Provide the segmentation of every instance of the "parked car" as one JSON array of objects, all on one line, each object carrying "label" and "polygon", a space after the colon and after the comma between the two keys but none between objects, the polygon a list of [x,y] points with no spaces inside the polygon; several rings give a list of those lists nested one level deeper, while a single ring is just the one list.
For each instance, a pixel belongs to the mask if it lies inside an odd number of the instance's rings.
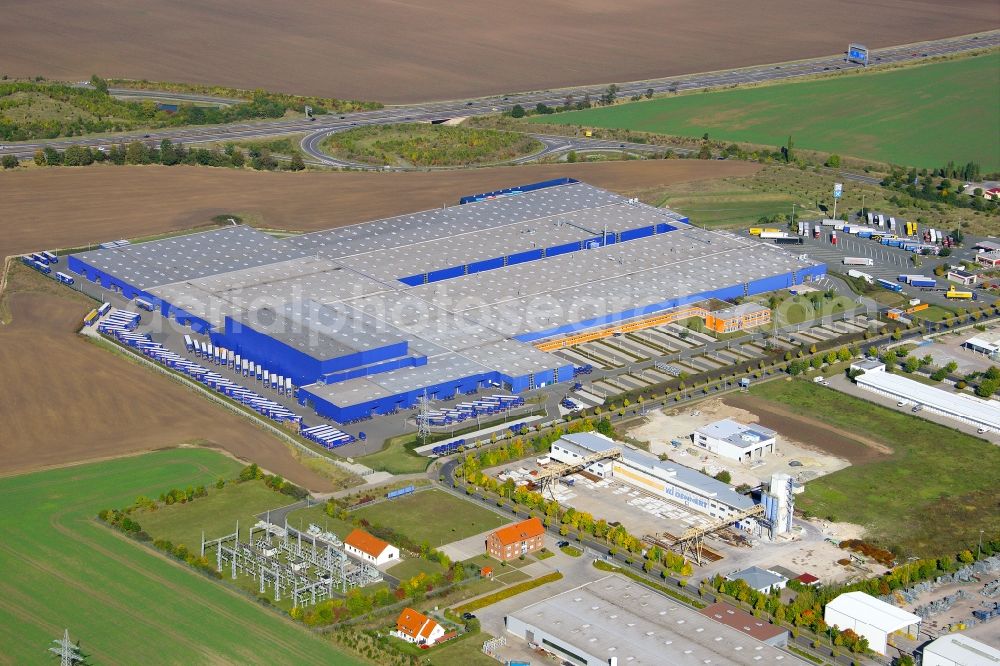
[{"label": "parked car", "polygon": [[470,612],[464,612],[462,616],[463,620],[468,620],[475,619],[476,615]]},{"label": "parked car", "polygon": [[567,541],[560,541],[557,543],[557,547],[561,548],[569,546],[571,544]]}]

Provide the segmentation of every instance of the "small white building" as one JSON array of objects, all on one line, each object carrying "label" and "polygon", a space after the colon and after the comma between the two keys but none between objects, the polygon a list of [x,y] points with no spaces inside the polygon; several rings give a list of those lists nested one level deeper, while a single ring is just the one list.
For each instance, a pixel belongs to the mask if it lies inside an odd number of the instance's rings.
[{"label": "small white building", "polygon": [[923,648],[922,666],[1000,666],[1000,650],[961,634],[946,634],[930,643]]},{"label": "small white building", "polygon": [[856,591],[841,594],[826,605],[824,619],[827,625],[835,626],[841,631],[850,629],[860,636],[867,638],[871,650],[882,655],[887,654],[888,637],[897,632],[916,635],[921,621],[920,617],[862,592]]},{"label": "small white building", "polygon": [[387,563],[399,561],[400,556],[398,548],[360,529],[354,529],[344,541],[344,547],[347,554],[374,565],[378,566]]},{"label": "small white building", "polygon": [[885,364],[876,359],[866,358],[853,362],[852,362],[849,370],[865,372],[884,372],[885,368]]},{"label": "small white building", "polygon": [[776,432],[757,424],[745,425],[729,419],[724,419],[697,429],[694,433],[694,444],[724,457],[743,462],[761,458],[775,451]]},{"label": "small white building", "polygon": [[978,276],[976,274],[960,269],[950,269],[947,274],[947,279],[954,282],[957,282],[965,286],[969,286],[977,284],[978,280]]},{"label": "small white building", "polygon": [[995,332],[990,333],[984,333],[970,338],[963,342],[962,347],[979,354],[985,355],[995,360],[1000,354],[1000,336]]}]

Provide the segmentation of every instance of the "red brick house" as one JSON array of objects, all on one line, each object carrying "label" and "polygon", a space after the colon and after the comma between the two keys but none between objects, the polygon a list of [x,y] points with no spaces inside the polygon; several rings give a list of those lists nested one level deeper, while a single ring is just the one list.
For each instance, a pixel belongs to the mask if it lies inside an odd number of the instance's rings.
[{"label": "red brick house", "polygon": [[535,517],[499,529],[489,535],[486,540],[486,550],[488,554],[497,559],[503,561],[512,560],[539,550],[543,547],[545,529],[540,519]]}]

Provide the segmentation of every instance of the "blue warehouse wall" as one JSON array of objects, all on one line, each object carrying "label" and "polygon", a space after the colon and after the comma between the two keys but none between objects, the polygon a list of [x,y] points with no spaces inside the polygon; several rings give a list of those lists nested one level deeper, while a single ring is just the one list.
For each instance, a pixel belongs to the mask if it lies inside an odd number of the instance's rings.
[{"label": "blue warehouse wall", "polygon": [[317,380],[323,372],[320,361],[269,336],[256,331],[245,324],[234,323],[230,317],[226,317],[224,331],[213,331],[210,335],[211,343],[230,349],[248,359],[263,365],[273,372],[291,378],[295,385],[310,384]]},{"label": "blue warehouse wall", "polygon": [[108,289],[119,292],[126,298],[132,300],[136,298],[140,298],[152,304],[163,312],[163,302],[157,297],[86,263],[74,255],[69,255],[67,262],[68,269],[87,279]]}]

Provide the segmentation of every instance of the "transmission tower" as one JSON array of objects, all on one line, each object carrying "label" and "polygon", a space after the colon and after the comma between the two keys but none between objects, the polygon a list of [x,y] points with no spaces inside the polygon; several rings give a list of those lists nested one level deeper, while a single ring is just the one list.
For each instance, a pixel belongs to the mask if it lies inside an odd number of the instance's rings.
[{"label": "transmission tower", "polygon": [[69,636],[68,629],[65,629],[63,639],[54,639],[53,641],[59,647],[50,647],[49,651],[59,656],[60,660],[60,666],[72,666],[84,660],[83,656],[79,652],[79,648],[71,643]]},{"label": "transmission tower", "polygon": [[418,401],[419,409],[417,417],[418,437],[425,445],[430,434],[429,411],[429,401],[425,390],[423,395],[418,397]]}]

